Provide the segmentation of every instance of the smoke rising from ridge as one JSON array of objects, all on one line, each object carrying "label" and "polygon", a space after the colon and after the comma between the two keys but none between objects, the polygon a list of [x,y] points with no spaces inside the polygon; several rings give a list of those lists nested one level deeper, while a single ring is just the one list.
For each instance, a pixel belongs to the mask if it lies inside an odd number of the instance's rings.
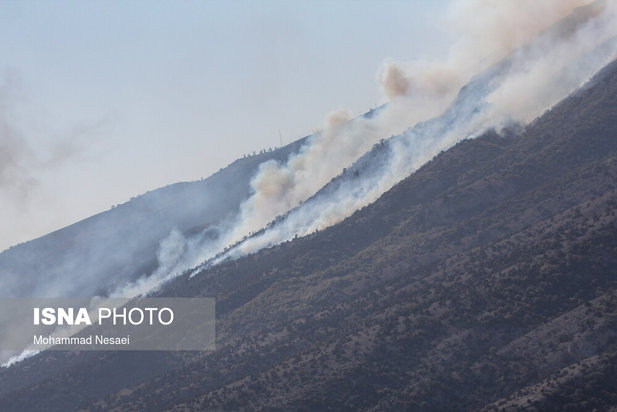
[{"label": "smoke rising from ridge", "polygon": [[[344,110],[337,110],[326,118],[321,131],[311,136],[300,150],[285,161],[269,161],[261,164],[251,180],[251,195],[243,201],[237,214],[215,222],[196,235],[187,235],[175,229],[160,240],[156,271],[145,274],[136,281],[118,285],[112,295],[130,297],[156,288],[165,280],[216,256],[220,259],[238,256],[325,228],[340,221],[358,209],[374,201],[383,193],[441,151],[462,139],[475,136],[489,128],[498,128],[513,121],[526,122],[533,119],[584,82],[615,55],[610,45],[600,51],[600,45],[614,36],[614,7],[611,3],[587,10],[554,29],[549,29],[554,23],[571,12],[573,7],[590,2],[570,1],[549,1],[538,5],[530,1],[494,3],[494,7],[486,9],[483,1],[456,1],[448,20],[461,34],[460,39],[443,61],[398,63],[387,60],[377,77],[385,93],[391,97],[390,103],[365,116],[353,118]],[[467,24],[470,15],[474,15],[473,24]],[[523,21],[531,15],[532,22]]]},{"label": "smoke rising from ridge", "polygon": [[544,32],[555,23],[569,15],[577,8],[591,4],[594,0],[507,0],[503,1],[483,0],[455,0],[447,17],[447,23],[460,37],[451,54],[451,60],[458,61],[467,58],[461,56],[472,55],[485,57],[500,51],[503,57]]},{"label": "smoke rising from ridge", "polygon": [[[352,119],[343,109],[328,115],[321,132],[312,135],[299,152],[282,163],[271,161],[263,163],[251,182],[252,194],[241,206],[239,216],[218,226],[222,236],[214,241],[202,242],[194,237],[186,240],[187,252],[176,263],[175,270],[186,270],[218,255],[214,262],[230,257],[235,258],[336,224],[356,210],[373,202],[382,194],[440,152],[462,139],[476,136],[490,128],[500,128],[513,122],[529,122],[580,86],[615,56],[615,42],[610,41],[616,34],[615,5],[600,2],[580,10],[574,10],[591,2],[550,0],[546,2],[518,1],[489,2],[478,1],[455,1],[448,20],[460,34],[459,39],[444,61],[399,63],[386,61],[376,77],[390,103],[369,115]],[[379,158],[371,159],[370,148],[386,138]],[[349,172],[341,175],[347,167]]]},{"label": "smoke rising from ridge", "polygon": [[462,80],[461,75],[454,69],[446,65],[437,63],[416,63],[400,64],[393,61],[386,61],[381,68],[377,76],[378,81],[385,95],[391,100],[399,97],[410,96],[429,98],[455,92],[461,86]]},{"label": "smoke rising from ridge", "polygon": [[[510,57],[492,65],[495,71],[476,81],[476,90],[468,83],[466,95],[460,94],[451,111],[445,113],[428,128],[414,128],[389,141],[390,156],[377,173],[348,184],[343,183],[333,192],[324,191],[323,195],[292,211],[283,222],[242,243],[227,255],[234,257],[241,256],[289,239],[307,234],[339,222],[359,208],[373,202],[383,193],[441,151],[464,138],[476,136],[490,128],[499,128],[514,122],[529,122],[580,86],[602,67],[615,58],[617,28],[614,4],[598,3],[583,10],[576,10],[574,15],[548,30],[556,21],[572,12],[573,8],[590,2],[545,2],[539,7],[542,15],[519,27],[516,20],[510,24],[499,24],[493,21],[495,17],[507,17],[512,10],[515,20],[538,11],[537,4],[530,2],[500,2],[494,9],[484,13],[492,23],[487,31],[496,35],[486,45],[452,53],[449,61],[455,65],[414,63],[402,66],[387,62],[378,76],[384,91],[394,102],[419,96],[424,99],[446,95],[463,79],[464,68],[483,63],[480,53],[508,51]],[[459,14],[474,11],[487,2],[458,2]],[[463,45],[478,36],[476,32],[471,32],[469,38],[462,40]],[[390,110],[387,106],[379,118]]]},{"label": "smoke rising from ridge", "polygon": [[506,0],[502,1],[482,0],[455,0],[451,5],[448,15],[444,19],[447,26],[457,39],[444,61],[426,61],[422,60],[402,63],[386,60],[378,72],[377,79],[385,95],[391,100],[399,97],[420,94],[425,98],[458,90],[472,76],[500,60],[516,49],[540,34],[556,22],[570,14],[575,8],[592,3],[592,0],[549,0],[540,2],[532,0]]},{"label": "smoke rising from ridge", "polygon": [[250,183],[252,193],[242,203],[237,214],[217,222],[198,235],[188,236],[173,228],[159,243],[156,271],[119,286],[111,296],[129,297],[155,290],[166,280],[209,259],[209,264],[244,255],[336,224],[360,208],[373,202],[386,191],[439,153],[463,139],[477,136],[487,129],[504,127],[514,122],[527,123],[582,85],[601,68],[617,57],[617,17],[615,2],[599,2],[571,14],[575,7],[590,2],[549,0],[545,2],[517,1],[490,2],[478,1],[455,1],[451,17],[457,30],[461,30],[460,40],[443,61],[399,63],[387,61],[376,76],[390,103],[366,116],[352,118],[343,110],[335,111],[325,120],[322,130],[312,136],[300,150],[285,161],[269,161],[261,164]]}]

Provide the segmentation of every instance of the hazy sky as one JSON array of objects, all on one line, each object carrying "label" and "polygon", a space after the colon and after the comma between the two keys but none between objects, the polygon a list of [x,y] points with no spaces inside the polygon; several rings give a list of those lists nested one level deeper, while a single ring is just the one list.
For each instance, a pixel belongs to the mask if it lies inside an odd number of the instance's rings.
[{"label": "hazy sky", "polygon": [[356,115],[386,101],[374,80],[380,64],[387,58],[403,61],[446,54],[451,37],[440,28],[446,1],[220,1],[0,1],[0,250],[17,243],[32,239],[124,202],[131,197],[170,183],[206,177],[245,153],[279,145],[279,129],[287,143],[320,128],[325,114],[341,106]]}]

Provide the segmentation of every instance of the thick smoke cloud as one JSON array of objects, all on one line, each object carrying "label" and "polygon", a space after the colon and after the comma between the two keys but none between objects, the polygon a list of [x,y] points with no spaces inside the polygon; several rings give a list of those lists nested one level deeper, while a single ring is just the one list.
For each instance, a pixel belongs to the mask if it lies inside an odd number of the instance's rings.
[{"label": "thick smoke cloud", "polygon": [[[461,93],[449,111],[432,123],[433,127],[411,129],[388,142],[390,153],[380,169],[349,184],[342,183],[338,190],[325,192],[291,212],[285,221],[246,241],[230,252],[227,256],[241,256],[289,239],[319,230],[338,222],[359,208],[372,202],[397,182],[415,170],[435,155],[461,139],[475,136],[490,128],[498,128],[514,123],[527,123],[586,82],[598,70],[616,57],[617,22],[614,3],[599,2],[590,7],[575,11],[573,15],[554,27],[549,29],[556,21],[571,13],[575,7],[587,2],[547,2],[539,5],[535,2],[500,2],[487,10],[482,7],[487,4],[479,2],[458,2],[455,8],[460,16],[475,14],[474,25],[467,38],[462,40],[463,49],[452,52],[448,63],[415,63],[404,65],[386,64],[378,76],[385,93],[395,102],[420,97],[424,100],[447,95],[466,77],[470,67],[487,66],[486,72],[475,77],[465,94]],[[493,55],[506,53],[508,57],[489,66],[482,54],[487,52]],[[487,33],[479,37],[477,27],[483,27],[484,20],[478,22],[478,16],[487,19]],[[391,110],[389,105],[378,118],[387,118]],[[532,15],[531,21],[525,20]]]},{"label": "thick smoke cloud", "polygon": [[499,87],[486,98],[491,105],[490,116],[502,118],[508,117],[517,122],[526,123],[530,121],[573,91],[592,76],[597,70],[616,57],[614,44],[615,6],[614,2],[610,4],[602,3],[589,10],[591,18],[587,19],[582,17],[580,24],[566,24],[554,33],[546,33],[538,39],[535,45],[528,50],[523,50],[518,53],[509,72],[508,77],[503,79]]},{"label": "thick smoke cloud", "polygon": [[411,88],[410,81],[401,67],[394,62],[387,62],[381,70],[378,76],[378,80],[385,94],[391,99],[401,96],[405,96],[409,93]]},{"label": "thick smoke cloud", "polygon": [[444,64],[436,63],[414,63],[400,64],[393,61],[386,61],[381,68],[377,75],[378,82],[386,96],[391,100],[402,97],[420,97],[424,99],[429,99],[445,95],[451,95],[461,87],[463,79],[460,72],[451,67]]},{"label": "thick smoke cloud", "polygon": [[577,8],[593,3],[593,0],[506,0],[502,1],[486,0],[454,0],[447,21],[448,27],[452,28],[459,38],[458,42],[451,51],[450,61],[457,62],[468,60],[470,56],[486,58],[496,53],[501,54],[495,58],[502,58],[527,42],[544,32],[555,23],[569,15]]},{"label": "thick smoke cloud", "polygon": [[378,74],[378,81],[391,102],[368,116],[351,119],[343,109],[327,116],[321,131],[312,136],[300,150],[283,162],[270,161],[262,164],[251,181],[252,194],[243,202],[237,215],[219,222],[207,230],[216,230],[218,237],[209,236],[207,231],[187,238],[179,230],[173,230],[159,243],[158,268],[152,273],[117,288],[113,296],[129,297],[155,290],[166,280],[205,261],[214,264],[228,258],[235,258],[333,225],[370,203],[436,155],[462,139],[475,137],[487,129],[504,127],[515,122],[526,124],[589,80],[598,70],[617,57],[617,7],[614,2],[596,2],[590,7],[575,9],[589,1],[550,0],[539,2],[529,0],[454,1],[448,22],[459,34],[459,40],[443,61],[401,63],[385,62]]},{"label": "thick smoke cloud", "polygon": [[423,98],[455,92],[474,75],[485,69],[537,36],[559,20],[569,15],[575,8],[589,4],[591,0],[549,0],[545,1],[523,0],[506,0],[502,1],[486,0],[454,0],[444,22],[457,40],[443,61],[416,61],[400,63],[389,60],[384,63],[378,72],[377,79],[385,95],[391,100],[402,97],[420,94]]},{"label": "thick smoke cloud", "polygon": [[277,216],[284,213],[297,206],[313,194],[332,178],[341,172],[344,165],[352,163],[368,149],[377,131],[375,126],[360,119],[353,122],[346,110],[337,110],[327,115],[322,132],[311,137],[307,145],[301,148],[300,152],[292,156],[284,165],[271,161],[262,164],[251,184],[254,194],[242,205],[240,222],[230,240],[237,240],[249,232],[259,230]]},{"label": "thick smoke cloud", "polygon": [[[328,115],[321,132],[312,136],[301,150],[283,163],[272,161],[262,164],[251,182],[253,194],[243,203],[238,217],[219,225],[222,236],[215,241],[203,243],[193,238],[185,240],[186,252],[175,263],[175,271],[188,269],[216,256],[214,263],[230,257],[236,257],[331,226],[371,202],[441,151],[462,139],[476,136],[489,128],[499,128],[514,122],[526,123],[539,115],[586,81],[615,56],[615,44],[608,41],[616,35],[615,5],[600,1],[581,10],[575,10],[590,1],[464,1],[455,1],[447,21],[457,32],[459,39],[444,61],[399,63],[386,61],[378,73],[378,82],[391,102],[368,117],[351,118],[343,109]],[[365,155],[365,163],[375,163],[365,171],[360,167],[361,157],[382,139],[386,139],[387,156],[371,160],[371,153]],[[343,175],[336,184],[327,185],[346,168],[357,170],[356,176]],[[170,274],[158,273],[140,286],[156,284],[155,279],[166,279]],[[276,217],[286,214],[285,218],[269,225]],[[148,287],[140,287],[131,293],[148,291]],[[456,95],[465,83],[467,90]],[[423,121],[422,127],[408,128]]]}]

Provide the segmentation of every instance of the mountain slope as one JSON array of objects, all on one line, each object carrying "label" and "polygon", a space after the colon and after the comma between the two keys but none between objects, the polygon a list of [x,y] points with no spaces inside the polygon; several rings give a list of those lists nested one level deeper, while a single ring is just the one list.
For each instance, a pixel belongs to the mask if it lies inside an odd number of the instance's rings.
[{"label": "mountain slope", "polygon": [[[135,295],[218,254],[219,258],[238,257],[321,229],[340,221],[358,209],[373,202],[382,194],[438,153],[463,138],[475,135],[490,125],[508,124],[512,119],[529,118],[511,107],[501,107],[499,96],[523,79],[530,86],[542,86],[539,93],[530,87],[528,93],[536,96],[528,105],[532,113],[554,104],[560,96],[564,96],[613,58],[617,49],[617,35],[611,20],[615,11],[608,3],[599,1],[578,9],[495,64],[473,77],[461,90],[450,106],[440,116],[412,125],[419,119],[401,116],[399,128],[404,120],[411,127],[401,134],[379,142],[391,129],[387,106],[337,126],[328,122],[323,132],[271,153],[239,161],[204,181],[174,185],[155,191],[119,207],[37,240],[17,247],[0,254],[0,285],[5,296],[69,296],[102,294]],[[534,76],[546,66],[551,66],[550,75],[544,74],[540,83]],[[296,156],[288,156],[297,151],[303,141],[309,141]],[[226,248],[244,238],[237,248]],[[287,219],[275,219],[284,213]],[[264,164],[270,158],[278,161]],[[248,187],[251,179],[255,187]]]},{"label": "mountain slope", "polygon": [[356,409],[469,410],[525,407],[549,410],[606,408],[617,405],[614,371],[617,332],[617,215],[617,65],[614,61],[589,83],[518,134],[487,134],[475,140],[466,140],[440,155],[370,205],[334,227],[203,271],[193,278],[183,276],[173,280],[160,292],[161,296],[214,296],[217,300],[217,350],[212,353],[45,353],[0,372],[0,380],[7,385],[0,395],[0,408],[10,410],[87,408],[91,410],[126,409],[152,410],[221,409]]},{"label": "mountain slope", "polygon": [[[306,137],[284,147],[236,161],[208,178],[200,181],[177,183],[152,191],[132,199],[128,202],[37,239],[13,247],[0,253],[0,293],[4,296],[78,296],[104,295],[118,286],[156,269],[159,244],[174,229],[185,235],[194,234],[217,224],[236,213],[242,201],[248,197],[250,192],[250,180],[262,162],[272,159],[283,162],[291,153],[298,152]],[[215,229],[209,236],[218,236]]]},{"label": "mountain slope", "polygon": [[[569,40],[587,38],[586,27],[603,25],[592,19],[608,5],[603,2],[597,2],[579,9],[553,26],[541,35],[471,78],[461,89],[450,105],[440,115],[415,124],[399,135],[379,141],[354,163],[350,165],[312,196],[265,229],[245,240],[218,258],[217,262],[227,257],[238,257],[324,228],[347,217],[356,210],[373,202],[396,183],[416,170],[441,151],[450,147],[462,139],[479,134],[491,125],[499,127],[516,123],[513,119],[530,118],[531,113],[540,114],[541,109],[556,104],[559,96],[565,97],[614,58],[617,47],[617,36],[612,32],[604,36],[592,35],[576,52]],[[544,63],[557,69],[550,75],[539,80],[529,74],[539,69],[534,62],[539,55],[552,57],[561,63],[549,59]],[[516,95],[517,104],[512,105],[510,85],[521,81],[521,77],[527,79],[529,89]],[[568,50],[562,53],[571,57],[566,64],[555,51],[565,46],[562,42],[569,43]],[[521,106],[534,109],[521,118]],[[550,94],[554,99],[550,101],[545,98]],[[523,104],[526,95],[528,100]]]}]

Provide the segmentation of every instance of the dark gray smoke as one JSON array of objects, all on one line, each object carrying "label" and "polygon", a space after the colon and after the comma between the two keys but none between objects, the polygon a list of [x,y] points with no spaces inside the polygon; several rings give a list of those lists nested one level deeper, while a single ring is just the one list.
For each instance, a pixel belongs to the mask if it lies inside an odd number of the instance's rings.
[{"label": "dark gray smoke", "polygon": [[[394,98],[387,106],[368,115],[352,119],[343,110],[329,116],[320,132],[310,137],[298,151],[286,157],[263,162],[250,180],[247,195],[239,194],[211,222],[201,221],[190,212],[177,223],[158,225],[136,236],[127,235],[123,250],[113,249],[116,230],[130,230],[130,224],[119,222],[94,230],[100,242],[111,242],[108,246],[94,249],[75,247],[54,269],[56,283],[24,283],[17,274],[3,277],[4,286],[18,283],[4,290],[20,290],[22,295],[42,290],[59,294],[84,292],[131,296],[156,288],[161,282],[220,254],[223,250],[265,227],[278,216],[287,214],[286,218],[242,242],[222,256],[238,256],[336,224],[359,208],[372,202],[435,155],[460,140],[512,122],[528,122],[578,87],[615,56],[615,3],[602,3],[577,11],[548,31],[549,26],[581,2],[504,2],[490,12],[481,12],[482,1],[455,2],[455,15],[464,24],[466,12],[474,14],[473,26],[459,29],[469,31],[444,62],[418,62],[390,67],[382,77],[385,90],[390,83],[389,76],[395,76],[396,93],[387,92]],[[482,53],[495,54],[496,50],[509,56],[490,66]],[[351,180],[344,174],[334,183],[329,183],[345,169],[358,171],[359,178]],[[219,202],[226,196],[195,200],[195,211],[204,209],[198,204]],[[123,262],[144,256],[140,267],[127,266]],[[476,34],[483,25],[488,27],[489,40]],[[472,68],[489,67],[470,81]],[[377,156],[371,148],[382,139],[386,139]],[[135,216],[151,216],[149,211],[137,210]],[[103,274],[94,268],[104,261]],[[467,85],[457,97],[456,92],[465,81]],[[532,6],[541,8],[531,13]]]}]

